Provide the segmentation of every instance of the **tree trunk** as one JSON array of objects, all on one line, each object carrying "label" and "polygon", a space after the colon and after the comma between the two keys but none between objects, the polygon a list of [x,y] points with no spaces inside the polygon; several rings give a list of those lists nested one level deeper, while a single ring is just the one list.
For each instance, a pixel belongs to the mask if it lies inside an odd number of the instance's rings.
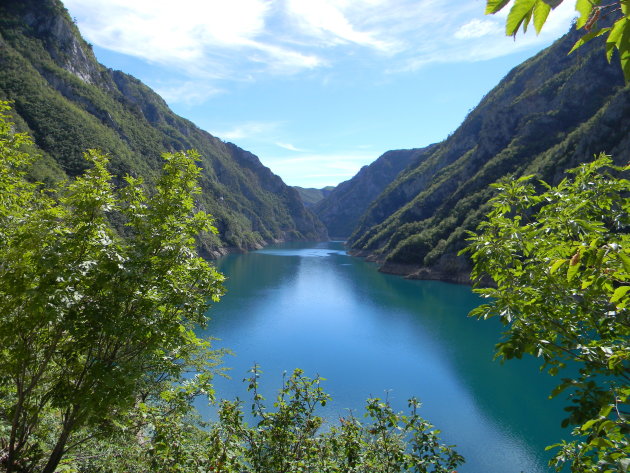
[{"label": "tree trunk", "polygon": [[22,390],[18,387],[18,399],[13,416],[6,462],[6,469],[7,473],[13,473],[17,454],[20,448],[16,448],[18,433],[20,426],[20,419],[24,402],[24,396]]},{"label": "tree trunk", "polygon": [[56,444],[50,455],[47,463],[41,473],[54,473],[65,452],[65,448],[71,432],[73,430],[74,424],[73,416],[70,417],[64,424]]}]

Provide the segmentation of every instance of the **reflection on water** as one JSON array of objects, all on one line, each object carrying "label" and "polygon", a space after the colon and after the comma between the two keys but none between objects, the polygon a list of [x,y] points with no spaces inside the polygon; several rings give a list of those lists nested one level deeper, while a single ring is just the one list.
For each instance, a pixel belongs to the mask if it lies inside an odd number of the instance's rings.
[{"label": "reflection on water", "polygon": [[[568,435],[559,428],[562,407],[546,398],[554,383],[538,370],[536,360],[521,360],[503,365],[492,361],[493,347],[499,338],[501,329],[496,321],[476,321],[465,315],[480,302],[468,287],[430,281],[411,281],[377,272],[375,266],[360,259],[347,256],[339,242],[313,244],[284,244],[243,255],[231,255],[219,261],[219,269],[228,277],[226,297],[211,309],[207,334],[221,339],[219,346],[230,348],[236,355],[225,360],[226,365],[232,367],[232,380],[219,380],[215,383],[219,397],[248,399],[242,380],[253,363],[260,364],[264,372],[262,390],[269,400],[281,382],[282,372],[302,367],[309,376],[320,375],[327,379],[323,386],[335,398],[324,414],[331,419],[344,415],[347,407],[359,412],[368,396],[387,396],[397,409],[405,409],[408,397],[417,396],[423,403],[421,414],[441,429],[444,440],[457,446],[468,462],[459,472],[479,473],[548,472],[544,447]],[[211,411],[201,406],[202,415],[212,416]]]}]

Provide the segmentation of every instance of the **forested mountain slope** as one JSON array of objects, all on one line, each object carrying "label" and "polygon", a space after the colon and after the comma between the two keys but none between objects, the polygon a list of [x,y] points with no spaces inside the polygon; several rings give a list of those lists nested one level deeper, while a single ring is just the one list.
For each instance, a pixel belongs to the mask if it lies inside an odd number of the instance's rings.
[{"label": "forested mountain slope", "polygon": [[388,151],[368,166],[364,166],[354,177],[339,184],[332,192],[313,206],[313,210],[327,227],[329,234],[333,237],[346,238],[350,235],[357,225],[361,216],[372,202],[396,177],[403,170],[411,165],[419,165],[430,153],[432,146],[424,148],[407,150],[398,150]]},{"label": "forested mountain slope", "polygon": [[204,241],[204,249],[210,254],[224,253],[229,249],[251,249],[273,241],[296,239],[324,239],[328,236],[321,222],[304,207],[296,190],[286,185],[253,155],[232,144],[225,143],[173,113],[157,94],[132,76],[105,68],[97,62],[89,44],[84,41],[59,0],[3,0],[0,4],[0,99],[12,100],[18,127],[31,134],[43,155],[35,177],[43,180],[76,175],[87,166],[81,155],[88,148],[98,148],[111,155],[112,171],[119,177],[126,173],[143,176],[150,184],[160,167],[162,152],[196,149],[201,155],[203,193],[199,205],[215,217],[215,225],[221,233]]},{"label": "forested mountain slope", "polygon": [[303,202],[306,207],[311,207],[321,201],[331,193],[335,187],[333,186],[327,186],[321,189],[317,188],[305,188],[297,186],[292,187],[297,190]]},{"label": "forested mountain slope", "polygon": [[534,173],[543,179],[555,182],[562,178],[564,170],[591,159],[600,151],[612,154],[617,163],[626,163],[630,158],[630,87],[625,87],[618,61],[607,64],[602,41],[593,41],[570,55],[566,55],[581,33],[572,31],[547,49],[514,69],[488,94],[448,139],[431,149],[429,156],[400,174],[369,207],[349,240],[349,247],[354,254],[366,256],[380,264],[383,271],[421,278],[432,278],[462,282],[468,281],[469,261],[456,255],[465,245],[466,230],[474,229],[488,210],[486,203],[491,195],[490,184],[507,175],[517,176]]}]

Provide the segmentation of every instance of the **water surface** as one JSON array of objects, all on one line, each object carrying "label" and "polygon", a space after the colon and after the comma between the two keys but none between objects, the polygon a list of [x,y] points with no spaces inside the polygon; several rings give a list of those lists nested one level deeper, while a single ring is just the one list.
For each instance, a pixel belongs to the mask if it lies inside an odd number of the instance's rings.
[{"label": "water surface", "polygon": [[[563,413],[559,402],[546,399],[555,381],[539,371],[535,359],[511,361],[503,365],[493,361],[493,348],[502,330],[497,321],[479,321],[467,317],[467,313],[481,302],[469,287],[431,281],[411,281],[377,272],[375,265],[346,255],[340,242],[313,244],[285,244],[242,255],[229,255],[218,262],[219,269],[227,276],[227,295],[211,309],[207,334],[222,339],[215,345],[232,349],[236,355],[226,358],[225,364],[231,367],[232,380],[217,379],[215,384],[219,397],[249,399],[242,380],[255,362],[263,369],[263,392],[269,400],[281,382],[283,372],[299,367],[312,377],[318,374],[325,378],[324,389],[334,397],[324,414],[331,419],[346,415],[347,407],[361,414],[366,397],[387,397],[397,409],[405,409],[408,397],[417,396],[423,404],[420,414],[441,429],[443,441],[454,444],[467,461],[459,472],[477,473],[548,472],[546,446],[569,434],[559,428]],[[202,414],[211,417],[211,411],[201,406]]]}]

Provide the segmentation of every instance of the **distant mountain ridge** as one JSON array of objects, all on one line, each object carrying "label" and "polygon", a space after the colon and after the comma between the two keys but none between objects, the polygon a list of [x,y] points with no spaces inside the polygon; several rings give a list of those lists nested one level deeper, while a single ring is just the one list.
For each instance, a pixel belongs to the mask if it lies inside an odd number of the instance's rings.
[{"label": "distant mountain ridge", "polygon": [[219,255],[231,249],[242,250],[257,248],[267,243],[295,239],[322,240],[327,238],[325,227],[302,203],[296,190],[286,185],[252,154],[230,143],[225,143],[172,112],[161,97],[132,76],[106,68],[98,63],[89,44],[83,40],[60,0],[3,0],[0,6],[0,99],[13,101],[17,127],[31,134],[43,156],[35,172],[37,179],[50,180],[79,174],[87,166],[81,155],[88,148],[98,148],[111,155],[112,172],[119,177],[126,173],[142,176],[151,183],[160,169],[162,152],[195,149],[202,155],[202,194],[199,205],[214,216],[220,236],[205,240],[203,246],[208,255]]},{"label": "distant mountain ridge", "polygon": [[317,188],[305,188],[298,186],[293,186],[293,188],[297,190],[304,205],[308,208],[313,206],[322,200],[330,194],[334,190],[335,186],[327,186],[321,189]]},{"label": "distant mountain ridge", "polygon": [[[511,71],[480,103],[449,138],[431,148],[423,158],[406,168],[375,198],[361,217],[348,241],[350,252],[378,262],[380,270],[415,278],[468,282],[470,268],[468,260],[456,253],[465,246],[466,231],[476,228],[488,210],[487,202],[493,192],[488,185],[507,175],[535,174],[548,181],[558,182],[566,169],[592,159],[594,155],[603,152],[610,153],[618,164],[630,161],[630,87],[625,86],[618,62],[607,63],[602,42],[595,40],[571,54],[566,55],[581,34],[573,30],[553,45]],[[328,206],[336,192],[318,204],[316,210],[325,224],[343,215],[343,211],[324,216],[318,209]],[[346,198],[356,201],[361,195],[355,194]]]},{"label": "distant mountain ridge", "polygon": [[396,177],[399,173],[412,164],[419,164],[429,154],[434,145],[425,148],[406,150],[395,150],[386,152],[370,165],[364,167],[352,178],[339,184],[323,199],[313,206],[313,210],[326,226],[330,235],[339,238],[347,238],[354,230],[363,214],[374,200]]}]

